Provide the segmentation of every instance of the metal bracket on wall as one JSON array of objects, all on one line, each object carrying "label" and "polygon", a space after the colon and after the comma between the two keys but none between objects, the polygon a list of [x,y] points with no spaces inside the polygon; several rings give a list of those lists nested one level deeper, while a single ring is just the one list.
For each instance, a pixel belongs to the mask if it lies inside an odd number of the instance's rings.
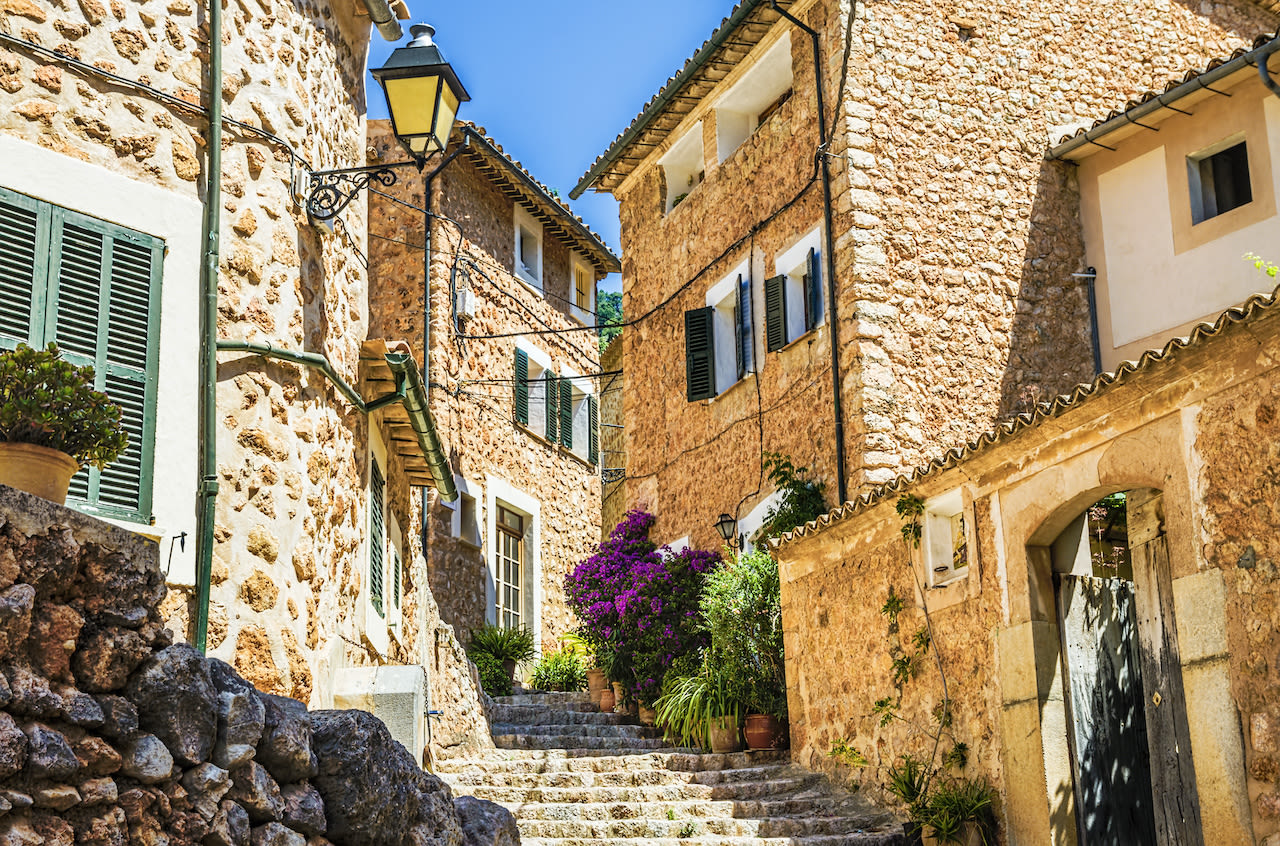
[{"label": "metal bracket on wall", "polygon": [[313,218],[320,221],[327,221],[335,217],[352,202],[359,192],[375,182],[385,187],[392,187],[397,181],[396,169],[408,166],[414,166],[421,170],[423,165],[422,161],[408,160],[384,165],[313,172],[309,175],[306,203],[307,212]]}]

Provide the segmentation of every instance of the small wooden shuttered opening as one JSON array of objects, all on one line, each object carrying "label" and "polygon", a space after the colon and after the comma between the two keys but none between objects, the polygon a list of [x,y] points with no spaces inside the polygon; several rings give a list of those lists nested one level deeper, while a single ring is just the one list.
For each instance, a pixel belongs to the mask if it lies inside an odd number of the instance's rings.
[{"label": "small wooden shuttered opening", "polygon": [[764,288],[767,351],[772,352],[782,349],[788,343],[787,330],[786,284],[787,278],[784,274],[765,280]]},{"label": "small wooden shuttered opening", "polygon": [[687,400],[693,401],[711,398],[716,394],[715,387],[713,333],[714,307],[706,307],[685,312],[686,376],[687,380]]},{"label": "small wooden shuttered opening", "polygon": [[384,507],[385,480],[376,459],[371,459],[370,488],[370,524],[369,541],[370,547],[369,570],[369,582],[370,602],[380,616],[385,616],[383,603],[384,583],[385,528]]},{"label": "small wooden shuttered opening", "polygon": [[820,320],[822,307],[821,286],[821,272],[818,252],[811,248],[808,254],[807,271],[802,280],[804,299],[805,330],[809,331],[816,327]]},{"label": "small wooden shuttered opening", "polygon": [[588,411],[588,460],[592,465],[599,464],[598,402],[593,394],[587,397]]},{"label": "small wooden shuttered opening", "polygon": [[514,375],[514,391],[513,412],[516,422],[528,426],[529,420],[528,354],[517,348],[515,352]]},{"label": "small wooden shuttered opening", "polygon": [[[572,449],[573,445],[573,394],[572,381],[568,379],[559,379],[559,419],[560,443],[567,448]],[[548,401],[549,405],[554,405],[553,399],[549,397]]]},{"label": "small wooden shuttered opening", "polygon": [[85,467],[72,480],[69,496],[90,511],[146,522],[151,520],[155,414],[159,343],[160,285],[164,246],[159,239],[18,194],[0,188],[0,347],[11,349],[21,342],[39,348],[55,341],[71,364],[94,367],[96,387],[121,406],[129,443],[122,457],[103,471]]}]

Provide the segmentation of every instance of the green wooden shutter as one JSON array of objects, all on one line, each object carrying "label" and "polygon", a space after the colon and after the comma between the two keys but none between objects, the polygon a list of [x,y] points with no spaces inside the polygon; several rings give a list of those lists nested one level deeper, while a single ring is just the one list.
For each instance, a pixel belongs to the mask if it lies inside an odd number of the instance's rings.
[{"label": "green wooden shutter", "polygon": [[391,562],[393,570],[393,599],[394,607],[397,611],[400,610],[402,602],[402,572],[403,564],[397,547],[392,543],[390,548],[392,560]]},{"label": "green wooden shutter", "polygon": [[383,605],[384,579],[384,541],[385,537],[384,516],[384,493],[385,481],[376,459],[371,459],[370,490],[370,525],[369,540],[370,548],[369,583],[370,601],[379,616],[385,616]]},{"label": "green wooden shutter", "polygon": [[819,256],[816,250],[810,248],[808,255],[808,271],[803,281],[804,285],[805,324],[806,332],[816,327],[820,321],[822,304],[821,285],[821,270]]},{"label": "green wooden shutter", "polygon": [[69,362],[95,367],[95,386],[123,408],[122,422],[130,441],[122,456],[104,470],[83,468],[72,481],[70,496],[85,503],[85,509],[149,521],[151,517],[160,308],[160,276],[164,246],[159,240],[63,209],[52,209],[49,303],[45,316],[45,339],[56,341]]},{"label": "green wooden shutter", "polygon": [[742,380],[752,367],[752,346],[753,340],[751,286],[750,279],[739,275],[737,282],[735,309],[735,328],[738,378]]},{"label": "green wooden shutter", "polygon": [[706,307],[685,312],[685,333],[687,396],[688,402],[715,397],[714,349],[713,345],[714,307]]},{"label": "green wooden shutter", "polygon": [[779,275],[765,281],[764,288],[767,351],[774,352],[787,345],[786,275]]},{"label": "green wooden shutter", "polygon": [[515,352],[514,377],[514,415],[516,422],[527,426],[529,422],[528,356],[524,351],[517,348]]},{"label": "green wooden shutter", "polygon": [[572,394],[573,390],[571,379],[559,379],[560,391],[559,403],[560,411],[560,441],[566,448],[573,449],[573,434],[572,407],[573,401]]},{"label": "green wooden shutter", "polygon": [[588,461],[594,465],[599,463],[598,404],[595,395],[589,395],[587,399],[588,407]]},{"label": "green wooden shutter", "polygon": [[558,442],[559,402],[559,379],[555,374],[548,372],[545,378],[544,408],[545,420],[545,437],[553,443]]},{"label": "green wooden shutter", "polygon": [[0,349],[13,349],[21,342],[37,347],[43,346],[44,309],[48,267],[49,206],[26,196],[0,189]]}]

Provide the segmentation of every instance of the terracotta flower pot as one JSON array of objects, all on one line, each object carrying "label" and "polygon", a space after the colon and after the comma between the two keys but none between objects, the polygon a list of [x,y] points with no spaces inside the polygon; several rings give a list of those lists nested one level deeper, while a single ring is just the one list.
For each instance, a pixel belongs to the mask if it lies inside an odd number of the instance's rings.
[{"label": "terracotta flower pot", "polygon": [[607,678],[602,670],[593,668],[588,670],[586,675],[590,698],[593,704],[599,706],[602,693],[609,685]]},{"label": "terracotta flower pot", "polygon": [[503,667],[512,683],[514,684],[515,674],[517,667],[517,662],[512,659],[507,659],[502,662]]},{"label": "terracotta flower pot", "polygon": [[787,738],[786,725],[771,715],[757,714],[749,714],[746,719],[743,733],[749,750],[765,750],[785,748]]},{"label": "terracotta flower pot", "polygon": [[646,706],[640,706],[638,714],[639,721],[643,726],[652,727],[656,725],[656,709]]},{"label": "terracotta flower pot", "polygon": [[717,718],[708,723],[708,739],[712,752],[718,754],[723,754],[741,751],[742,748],[737,721],[730,717]]},{"label": "terracotta flower pot", "polygon": [[15,442],[0,442],[0,483],[59,504],[65,504],[70,481],[80,468],[72,457],[60,451],[37,445]]},{"label": "terracotta flower pot", "polygon": [[605,713],[612,712],[616,703],[615,695],[612,689],[606,689],[601,691],[600,696],[599,707],[600,711]]}]

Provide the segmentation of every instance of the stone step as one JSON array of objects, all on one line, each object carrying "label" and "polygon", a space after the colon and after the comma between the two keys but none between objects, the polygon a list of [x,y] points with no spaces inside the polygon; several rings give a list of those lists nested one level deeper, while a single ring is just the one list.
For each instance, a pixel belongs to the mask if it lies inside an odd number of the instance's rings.
[{"label": "stone step", "polygon": [[532,803],[573,803],[668,802],[683,799],[748,801],[759,800],[780,800],[809,797],[812,788],[822,783],[821,775],[800,775],[765,781],[712,785],[678,782],[666,784],[626,786],[540,786],[534,787],[471,785],[457,785],[457,792],[509,805]]},{"label": "stone step", "polygon": [[[646,846],[906,846],[907,841],[898,828],[897,831],[874,832],[795,838],[724,837],[695,835],[681,838],[648,838],[641,841]],[[564,838],[521,837],[522,846],[637,846],[637,839]]]},{"label": "stone step", "polygon": [[598,725],[594,724],[566,724],[562,723],[538,725],[523,725],[496,723],[490,727],[494,736],[516,735],[537,736],[614,737],[623,738],[662,738],[662,733],[658,729],[637,725],[613,724]]},{"label": "stone step", "polygon": [[736,771],[755,767],[788,766],[790,753],[771,751],[712,754],[684,748],[656,752],[648,752],[637,755],[610,755],[591,750],[594,754],[587,756],[576,754],[579,750],[499,750],[482,759],[448,759],[435,762],[436,773],[457,772],[508,772],[605,771],[619,769],[659,768],[680,772],[709,772]]},{"label": "stone step", "polygon": [[520,694],[502,697],[495,697],[493,701],[500,705],[550,706],[559,707],[582,706],[598,710],[597,706],[592,703],[588,692],[575,692],[571,693],[553,692],[534,694]]},{"label": "stone step", "polygon": [[589,821],[648,819],[682,820],[716,818],[771,819],[781,817],[832,817],[838,814],[851,815],[857,811],[846,802],[831,796],[814,796],[804,799],[748,801],[687,799],[649,802],[596,803],[526,803],[508,808],[522,820]]},{"label": "stone step", "polygon": [[728,785],[745,782],[774,781],[791,776],[802,777],[810,774],[793,773],[788,765],[779,765],[709,772],[679,771],[650,765],[636,768],[620,768],[573,770],[558,769],[547,771],[526,772],[517,770],[493,771],[477,766],[463,772],[439,772],[440,776],[452,784],[485,786],[530,787],[644,786],[661,784],[694,783],[706,785]]},{"label": "stone step", "polygon": [[685,748],[655,750],[651,749],[641,749],[577,748],[506,748],[498,747],[486,753],[485,761],[497,763],[507,761],[518,761],[535,762],[544,760],[594,758],[616,758],[620,757],[635,758],[660,752],[680,752],[688,754],[697,754],[698,750]]},{"label": "stone step", "polygon": [[574,734],[542,734],[538,735],[518,734],[495,734],[493,738],[496,748],[513,750],[549,750],[553,749],[572,750],[603,750],[614,755],[632,754],[652,750],[673,748],[668,742],[659,738],[639,738],[608,736],[585,736]]},{"label": "stone step", "polygon": [[632,719],[628,715],[612,713],[602,713],[596,710],[569,710],[545,706],[525,705],[494,705],[490,711],[490,719],[497,724],[535,725],[558,724],[584,724],[615,725],[632,724]]},{"label": "stone step", "polygon": [[737,837],[790,838],[813,836],[859,834],[866,832],[868,826],[862,819],[845,817],[806,816],[765,819],[710,818],[694,820],[662,819],[596,820],[543,820],[518,818],[521,837],[584,838],[675,838],[705,835]]}]

